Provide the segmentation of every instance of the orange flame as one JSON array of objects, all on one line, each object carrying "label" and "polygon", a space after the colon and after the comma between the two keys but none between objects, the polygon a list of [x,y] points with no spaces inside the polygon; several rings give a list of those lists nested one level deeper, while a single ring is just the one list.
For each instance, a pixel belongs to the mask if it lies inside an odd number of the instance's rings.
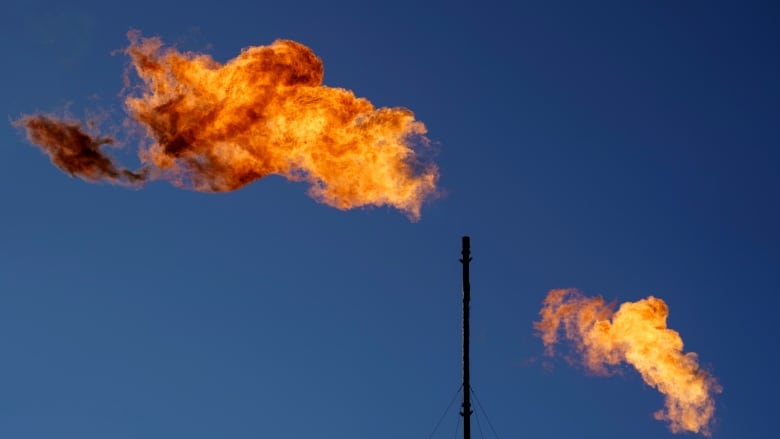
[{"label": "orange flame", "polygon": [[[310,183],[309,194],[319,201],[340,209],[372,205],[389,205],[403,211],[413,220],[419,219],[422,204],[437,192],[438,168],[420,159],[415,147],[427,145],[426,128],[409,110],[401,108],[376,108],[366,99],[357,97],[349,90],[322,86],[323,63],[307,46],[288,40],[279,40],[268,46],[249,47],[223,65],[204,54],[182,53],[172,48],[164,48],[159,38],[142,38],[136,30],[128,34],[130,45],[126,50],[141,81],[125,99],[126,110],[133,120],[141,123],[147,136],[138,153],[145,170],[128,175],[139,176],[133,183],[150,178],[166,178],[178,186],[206,192],[231,191],[271,174]],[[55,164],[70,174],[90,180],[103,179],[117,182],[124,173],[84,171],[79,164],[98,153],[104,163],[113,163],[97,149],[112,139],[89,136],[78,126],[53,118],[37,115],[23,117],[18,123],[27,128],[29,139],[47,152]],[[79,133],[81,144],[94,146],[73,151],[56,161],[53,152],[65,149],[61,140],[63,132]]]},{"label": "orange flame", "polygon": [[646,383],[655,388],[665,396],[665,408],[654,413],[655,419],[667,421],[672,432],[694,432],[709,436],[715,409],[713,394],[722,391],[715,379],[699,367],[696,352],[683,353],[683,342],[679,333],[666,327],[668,307],[664,301],[651,296],[645,299],[621,304],[617,312],[613,312],[614,304],[606,304],[601,297],[590,298],[573,289],[550,290],[540,314],[542,319],[534,324],[545,346],[546,354],[552,356],[561,330],[567,340],[572,342],[587,369],[597,374],[606,374],[610,372],[609,366],[616,366],[623,362],[629,363],[639,372]]}]

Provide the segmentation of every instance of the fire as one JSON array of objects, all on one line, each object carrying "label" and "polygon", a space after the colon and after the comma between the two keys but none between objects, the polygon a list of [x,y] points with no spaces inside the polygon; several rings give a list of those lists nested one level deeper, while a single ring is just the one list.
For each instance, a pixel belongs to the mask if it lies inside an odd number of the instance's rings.
[{"label": "fire", "polygon": [[598,374],[609,374],[610,368],[625,362],[632,365],[640,374],[645,382],[665,396],[665,407],[653,414],[656,419],[667,421],[672,432],[694,432],[709,436],[711,424],[714,418],[715,405],[713,394],[722,391],[715,379],[699,366],[696,352],[683,353],[683,340],[677,332],[667,327],[668,306],[663,300],[651,296],[636,302],[622,303],[615,313],[613,304],[606,304],[602,297],[586,297],[574,289],[550,290],[540,311],[541,321],[533,323],[545,346],[546,354],[552,356],[561,331],[573,345],[588,370]]},{"label": "fire", "polygon": [[279,40],[268,46],[249,47],[223,65],[205,54],[185,53],[165,47],[159,38],[144,38],[135,30],[128,34],[130,44],[126,51],[141,82],[128,88],[124,106],[132,121],[140,123],[145,134],[138,153],[144,168],[138,172],[123,170],[99,150],[101,145],[111,143],[112,139],[88,134],[77,124],[42,115],[26,116],[16,122],[27,129],[29,139],[48,153],[55,165],[72,175],[87,179],[140,184],[150,179],[163,178],[178,186],[206,192],[232,191],[268,175],[280,175],[294,181],[304,181],[310,184],[309,194],[319,201],[339,209],[388,205],[403,211],[413,220],[419,219],[422,204],[436,193],[438,170],[436,166],[419,158],[419,147],[427,146],[426,127],[405,108],[375,108],[368,99],[356,97],[350,90],[323,86],[323,62],[307,47],[291,40]]}]

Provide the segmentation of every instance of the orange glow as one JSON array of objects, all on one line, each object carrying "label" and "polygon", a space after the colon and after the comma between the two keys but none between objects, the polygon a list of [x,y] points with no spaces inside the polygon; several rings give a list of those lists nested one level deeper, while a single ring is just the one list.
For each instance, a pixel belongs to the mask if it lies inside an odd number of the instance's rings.
[{"label": "orange glow", "polygon": [[[140,80],[139,84],[129,85],[125,105],[132,122],[139,122],[146,136],[138,152],[143,165],[142,172],[115,175],[113,161],[99,151],[100,144],[111,143],[111,139],[86,135],[80,126],[46,116],[26,116],[17,122],[27,128],[29,139],[47,152],[55,164],[70,174],[90,180],[103,179],[119,183],[129,175],[137,185],[140,179],[167,179],[177,186],[207,192],[231,191],[271,174],[310,183],[309,194],[319,201],[339,209],[388,205],[403,211],[413,220],[419,220],[422,204],[436,193],[438,170],[436,166],[421,159],[418,152],[428,145],[425,125],[415,119],[412,111],[402,108],[375,108],[367,99],[357,97],[349,90],[322,86],[323,63],[307,46],[288,40],[279,40],[268,46],[249,47],[223,65],[205,54],[185,53],[164,46],[159,38],[143,38],[135,30],[128,34],[130,45],[126,51]],[[70,132],[77,133],[81,144],[91,146],[63,156],[67,162],[55,160],[53,153],[64,150],[55,140]],[[107,173],[82,168],[81,164],[97,154]],[[43,144],[41,138],[54,139],[55,143]]]},{"label": "orange glow", "polygon": [[600,374],[608,374],[611,366],[616,366],[624,362],[632,365],[640,374],[645,382],[655,388],[665,396],[665,407],[654,414],[655,419],[667,421],[672,432],[694,432],[709,436],[715,409],[713,394],[722,391],[714,378],[699,367],[696,352],[683,353],[683,340],[676,331],[667,328],[668,307],[664,301],[651,296],[636,302],[623,303],[615,313],[613,305],[605,303],[602,297],[586,297],[574,289],[551,290],[545,300],[540,314],[542,319],[534,324],[545,346],[547,356],[552,354],[561,332],[573,345],[588,370]]}]

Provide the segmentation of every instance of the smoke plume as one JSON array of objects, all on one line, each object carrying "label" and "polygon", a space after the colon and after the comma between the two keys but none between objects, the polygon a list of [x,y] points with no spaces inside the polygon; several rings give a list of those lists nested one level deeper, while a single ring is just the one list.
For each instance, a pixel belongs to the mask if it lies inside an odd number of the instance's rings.
[{"label": "smoke plume", "polygon": [[136,185],[141,183],[147,178],[145,170],[134,172],[116,165],[112,159],[101,150],[102,146],[114,143],[112,138],[106,137],[99,138],[85,132],[78,123],[71,123],[41,115],[26,116],[15,122],[16,125],[26,128],[29,140],[40,147],[50,158],[53,163],[65,172],[88,181],[97,181],[104,180],[116,183]]},{"label": "smoke plume", "polygon": [[544,344],[547,355],[554,356],[554,345],[558,342],[560,333],[571,343],[587,369],[596,374],[607,374],[623,362],[630,364],[639,372],[645,382],[665,396],[665,407],[653,414],[656,419],[667,421],[673,433],[688,432],[699,433],[709,436],[715,409],[713,395],[721,390],[715,379],[699,366],[696,352],[683,353],[683,340],[677,332],[667,327],[668,306],[663,300],[651,296],[636,302],[623,302],[615,313],[613,304],[606,304],[602,297],[587,297],[575,289],[551,290],[542,304],[541,321],[533,323]]},{"label": "smoke plume", "polygon": [[420,148],[427,147],[426,126],[405,108],[376,108],[366,99],[357,97],[349,90],[323,86],[323,63],[307,46],[288,40],[279,40],[268,46],[249,47],[223,65],[205,54],[182,52],[164,46],[160,38],[144,38],[135,30],[128,34],[131,43],[125,51],[139,80],[128,86],[124,104],[130,121],[141,126],[144,135],[138,150],[142,171],[130,171],[118,165],[99,148],[113,142],[110,138],[90,135],[78,124],[43,115],[24,116],[15,123],[27,129],[28,139],[47,153],[55,164],[68,174],[88,180],[140,185],[151,179],[165,179],[180,187],[207,192],[233,191],[267,175],[280,175],[294,181],[304,181],[310,184],[309,194],[318,201],[340,209],[388,205],[403,211],[413,220],[419,219],[422,204],[436,193],[438,170],[434,164],[420,158]]}]

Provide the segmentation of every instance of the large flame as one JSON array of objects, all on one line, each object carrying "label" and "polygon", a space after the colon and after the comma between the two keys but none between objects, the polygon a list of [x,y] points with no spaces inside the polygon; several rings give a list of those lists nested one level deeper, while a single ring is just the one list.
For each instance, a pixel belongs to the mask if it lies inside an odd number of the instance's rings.
[{"label": "large flame", "polygon": [[47,152],[55,164],[70,174],[90,180],[105,180],[139,184],[151,178],[165,178],[182,187],[211,192],[231,191],[272,173],[312,184],[309,192],[315,199],[340,209],[372,205],[389,205],[401,210],[414,220],[419,220],[421,205],[436,192],[438,169],[433,163],[423,163],[414,147],[427,145],[426,128],[409,110],[402,108],[376,108],[366,99],[357,97],[349,90],[322,86],[323,63],[309,48],[293,41],[279,40],[270,45],[246,48],[235,58],[222,65],[206,54],[184,53],[165,47],[159,38],[144,38],[133,30],[128,34],[130,44],[126,51],[140,80],[125,99],[125,107],[132,120],[141,123],[148,138],[138,151],[144,168],[139,172],[124,171],[99,149],[101,144],[111,143],[112,139],[89,134],[78,124],[43,115],[24,116],[17,123],[27,128],[29,139]]},{"label": "large flame", "polygon": [[561,332],[574,346],[587,369],[594,373],[603,374],[609,373],[611,367],[625,362],[632,365],[639,372],[646,383],[655,388],[665,396],[665,407],[654,414],[655,419],[668,421],[672,432],[694,432],[709,436],[715,410],[714,393],[720,392],[720,387],[712,376],[699,367],[696,352],[683,353],[683,340],[677,332],[667,327],[668,306],[663,300],[651,296],[636,302],[623,303],[615,313],[613,304],[608,304],[600,297],[586,297],[575,289],[559,289],[550,291],[540,312],[542,319],[534,324],[545,346],[546,354],[552,355]]}]

